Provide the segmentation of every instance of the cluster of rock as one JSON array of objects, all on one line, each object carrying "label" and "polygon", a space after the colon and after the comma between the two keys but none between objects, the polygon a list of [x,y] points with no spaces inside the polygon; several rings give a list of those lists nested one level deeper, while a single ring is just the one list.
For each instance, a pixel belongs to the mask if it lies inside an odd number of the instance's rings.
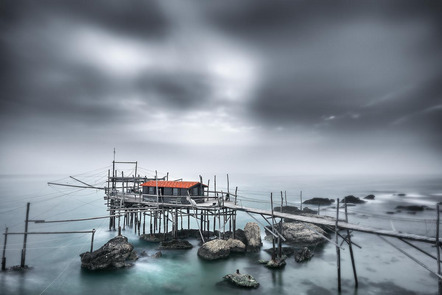
[{"label": "cluster of rock", "polygon": [[240,238],[236,239],[230,238],[226,240],[218,239],[213,240],[205,243],[199,248],[197,252],[198,256],[206,260],[214,260],[226,258],[232,253],[243,253],[247,251],[252,252],[259,250],[262,244],[260,233],[260,229],[257,223],[250,222],[245,225],[244,232],[245,239],[243,242]]},{"label": "cluster of rock", "polygon": [[308,200],[307,200],[302,203],[304,204],[319,205],[323,205],[327,206],[332,204],[336,201],[334,199],[322,198],[313,198]]},{"label": "cluster of rock", "polygon": [[233,274],[227,274],[226,276],[222,277],[237,286],[247,288],[255,288],[259,287],[259,283],[256,281],[254,277],[248,274],[242,274],[237,273]]},{"label": "cluster of rock", "polygon": [[92,252],[87,252],[80,254],[81,260],[81,267],[85,269],[92,270],[98,270],[114,268],[121,268],[133,265],[129,261],[134,261],[138,259],[138,257],[134,249],[133,245],[129,243],[127,238],[123,236],[118,236],[106,242],[107,243],[97,250]]},{"label": "cluster of rock", "polygon": [[174,240],[165,241],[161,241],[159,246],[158,249],[163,250],[185,250],[193,248],[193,245],[189,242],[186,240],[172,239]]},{"label": "cluster of rock", "polygon": [[280,256],[282,257],[277,257],[274,255],[272,255],[272,259],[268,260],[259,260],[258,262],[265,265],[268,268],[272,269],[276,269],[284,267],[286,264],[285,260],[286,262],[287,256],[285,255]]},{"label": "cluster of rock", "polygon": [[[374,200],[375,198],[374,194],[370,194],[368,195],[362,199],[359,198],[352,195],[349,195],[345,197],[341,200],[341,203],[347,202],[345,203],[350,204],[362,204],[367,202],[363,200]],[[303,204],[306,204],[326,206],[332,205],[335,201],[334,199],[324,198],[313,198],[303,202]]]},{"label": "cluster of rock", "polygon": [[352,195],[349,195],[343,198],[342,203],[353,204],[362,204],[366,202],[367,201],[362,200],[359,198]]},{"label": "cluster of rock", "polygon": [[311,259],[314,255],[309,249],[308,247],[304,247],[302,250],[297,252],[295,256],[295,261],[299,263],[306,261]]}]

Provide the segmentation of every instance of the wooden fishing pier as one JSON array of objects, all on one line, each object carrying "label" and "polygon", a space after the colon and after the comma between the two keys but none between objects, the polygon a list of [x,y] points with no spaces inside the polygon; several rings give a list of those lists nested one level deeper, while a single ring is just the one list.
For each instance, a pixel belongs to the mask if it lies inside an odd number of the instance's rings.
[{"label": "wooden fishing pier", "polygon": [[[343,203],[344,217],[340,217],[340,204],[338,198],[336,206],[336,216],[332,219],[326,219],[321,216],[292,214],[283,212],[283,196],[281,191],[281,212],[275,211],[273,205],[273,193],[270,197],[271,205],[270,210],[247,207],[238,204],[238,186],[231,192],[228,174],[226,191],[217,191],[216,175],[213,180],[213,190],[210,189],[210,179],[205,185],[201,176],[198,183],[179,180],[169,180],[169,174],[159,177],[155,170],[155,177],[150,178],[137,174],[138,162],[118,162],[114,160],[112,164],[112,170],[108,170],[107,182],[105,187],[98,187],[90,185],[76,178],[70,177],[82,185],[71,185],[52,183],[48,184],[104,190],[108,216],[85,218],[80,220],[90,220],[98,218],[109,218],[109,230],[118,231],[118,235],[128,227],[132,227],[137,235],[168,235],[172,238],[177,238],[180,230],[192,229],[195,224],[203,243],[213,238],[235,237],[237,213],[244,212],[249,215],[260,224],[271,234],[275,252],[275,243],[279,246],[278,257],[281,257],[281,244],[285,239],[281,229],[275,219],[280,219],[280,227],[283,219],[289,219],[294,221],[323,226],[334,232],[334,238],[322,236],[329,242],[335,245],[337,257],[338,290],[341,291],[341,252],[343,243],[347,244],[350,254],[355,284],[358,288],[358,280],[355,261],[353,253],[353,246],[361,247],[352,241],[352,233],[357,232],[376,235],[382,238],[386,237],[395,238],[435,260],[437,264],[437,271],[421,263],[419,259],[398,248],[387,240],[385,241],[426,269],[438,278],[439,284],[439,294],[442,294],[441,281],[440,254],[441,242],[439,236],[439,204],[437,208],[436,235],[432,237],[407,233],[374,228],[353,224],[348,221],[347,204]],[[26,238],[28,234],[38,234],[27,231],[27,223],[32,221],[26,216],[26,227],[23,233],[8,233],[7,228],[4,234],[4,244],[2,266],[4,271],[6,262],[5,252],[7,237],[12,234],[24,234],[24,253],[22,253],[22,266],[24,266],[24,256],[26,252]],[[434,245],[436,252],[436,257],[412,243],[410,241]],[[116,165],[133,165],[135,173],[127,175],[116,169]],[[59,222],[80,221],[76,220],[40,221],[41,222]],[[92,229],[91,249],[93,249],[93,235],[96,231]],[[39,234],[52,234],[47,232]]]}]

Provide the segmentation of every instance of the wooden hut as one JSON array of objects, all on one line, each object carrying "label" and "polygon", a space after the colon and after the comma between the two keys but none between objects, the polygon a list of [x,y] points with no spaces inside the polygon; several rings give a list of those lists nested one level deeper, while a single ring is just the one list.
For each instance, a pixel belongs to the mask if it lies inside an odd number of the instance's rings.
[{"label": "wooden hut", "polygon": [[189,196],[198,203],[204,201],[205,189],[208,186],[200,182],[184,181],[170,181],[156,180],[152,180],[141,184],[142,188],[143,198],[146,201],[157,201],[167,203],[189,203],[185,198]]}]

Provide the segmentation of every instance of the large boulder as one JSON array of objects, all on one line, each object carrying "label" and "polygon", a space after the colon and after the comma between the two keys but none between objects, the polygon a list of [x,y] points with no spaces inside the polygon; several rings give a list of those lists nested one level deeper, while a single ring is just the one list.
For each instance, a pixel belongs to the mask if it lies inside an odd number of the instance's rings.
[{"label": "large boulder", "polygon": [[237,239],[228,238],[227,243],[229,247],[231,252],[235,252],[240,253],[246,252],[246,245],[241,241]]},{"label": "large boulder", "polygon": [[229,256],[230,252],[230,248],[228,242],[224,240],[217,239],[205,243],[199,248],[197,253],[199,257],[200,257],[207,260],[215,260],[219,259],[226,258]]},{"label": "large boulder", "polygon": [[245,225],[244,230],[244,231],[247,241],[247,251],[251,252],[255,252],[259,250],[262,245],[261,237],[260,233],[260,229],[257,223],[253,222],[249,222]]},{"label": "large boulder", "polygon": [[322,235],[326,234],[324,230],[317,226],[312,224],[306,223],[283,223],[282,226],[283,230],[282,231],[283,236],[286,238],[287,242],[300,244],[307,245],[319,244],[326,241]]},{"label": "large boulder", "polygon": [[80,254],[81,260],[81,267],[90,270],[96,270],[116,268],[120,268],[132,265],[126,261],[132,260],[136,260],[138,258],[134,250],[133,252],[133,245],[129,243],[127,238],[123,236],[117,236],[109,241],[96,251],[91,252],[87,252]]}]

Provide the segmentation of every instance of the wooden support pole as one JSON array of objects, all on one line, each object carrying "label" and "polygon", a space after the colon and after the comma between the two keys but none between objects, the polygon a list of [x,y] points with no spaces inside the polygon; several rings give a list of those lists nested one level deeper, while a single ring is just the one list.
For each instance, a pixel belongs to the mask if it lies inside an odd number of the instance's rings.
[{"label": "wooden support pole", "polygon": [[[302,212],[302,206],[303,202],[302,197],[302,189],[300,192],[300,209]],[[319,206],[318,208],[318,213],[319,211]]]},{"label": "wooden support pole", "polygon": [[[272,228],[272,232],[275,232],[274,227],[274,217],[273,200],[273,193],[271,193],[271,212],[272,224],[271,222]],[[272,236],[272,260],[274,259],[275,251],[275,238],[276,237]]]},{"label": "wooden support pole", "polygon": [[[336,246],[337,260],[337,267],[338,285],[338,291],[341,292],[341,275],[340,256],[340,250],[339,246]],[[339,213],[339,197],[337,200],[336,214],[335,229],[335,236],[336,244],[339,245],[338,234],[339,229],[338,225]]]},{"label": "wooden support pole", "polygon": [[26,214],[25,227],[25,231],[24,238],[23,247],[21,255],[21,267],[24,268],[25,266],[26,251],[27,237],[28,228],[29,216],[30,204],[28,201],[27,206]]},{"label": "wooden support pole", "polygon": [[440,204],[438,203],[436,207],[437,214],[436,227],[436,239],[437,259],[437,274],[439,275],[438,284],[438,288],[439,294],[442,294],[442,281],[440,278],[441,273],[440,258],[440,245],[439,238],[440,210]]},{"label": "wooden support pole", "polygon": [[229,174],[227,174],[227,193],[230,194],[230,187],[229,178]]},{"label": "wooden support pole", "polygon": [[[347,237],[348,241],[349,249],[352,265],[353,272],[355,283],[355,288],[358,288],[358,280],[355,263],[353,251],[352,246],[351,238],[351,234],[349,230],[347,228]],[[345,219],[348,224],[347,202],[346,198],[345,200],[344,198],[345,204]]]},{"label": "wooden support pole", "polygon": [[175,227],[174,238],[177,239],[178,237],[178,208],[176,208],[175,211],[175,219],[174,224],[175,222]]},{"label": "wooden support pole", "polygon": [[187,208],[188,223],[188,228],[190,231],[190,210],[191,209]]},{"label": "wooden support pole", "polygon": [[8,233],[8,227],[6,227],[4,235],[4,243],[2,257],[2,263],[1,270],[4,271],[6,270],[6,249]]},{"label": "wooden support pole", "polygon": [[143,236],[145,233],[146,219],[145,221],[146,217],[146,213],[144,211],[143,214]]},{"label": "wooden support pole", "polygon": [[93,247],[94,239],[95,231],[97,230],[93,229],[92,232],[91,241],[91,245],[90,252],[93,252]]},{"label": "wooden support pole", "polygon": [[[282,256],[282,241],[280,236],[278,234],[278,257],[281,258]],[[282,214],[283,212],[283,193],[281,190],[281,205],[280,210]],[[282,218],[280,218],[279,227],[279,231],[282,235]]]},{"label": "wooden support pole", "polygon": [[287,201],[287,195],[286,191],[284,191],[285,199],[285,205],[288,206]]},{"label": "wooden support pole", "polygon": [[[236,210],[231,211],[233,212],[233,239],[237,238],[236,237]],[[235,190],[235,201],[234,203],[236,206],[237,202],[237,195],[238,187],[236,187]]]}]

